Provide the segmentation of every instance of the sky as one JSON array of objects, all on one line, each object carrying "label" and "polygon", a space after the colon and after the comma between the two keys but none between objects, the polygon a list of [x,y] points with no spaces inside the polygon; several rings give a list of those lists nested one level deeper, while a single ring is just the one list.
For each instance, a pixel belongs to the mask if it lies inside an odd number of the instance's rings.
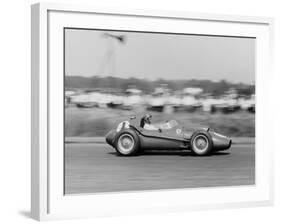
[{"label": "sky", "polygon": [[[65,29],[65,75],[70,76],[82,76],[86,77],[97,76],[103,77],[110,76],[125,78],[133,77],[154,80],[159,78],[173,80],[206,79],[214,81],[219,81],[223,79],[230,82],[239,83],[254,84],[255,80],[255,39],[249,38],[227,37],[171,34],[134,32],[119,32],[95,30],[71,29]],[[110,37],[106,34],[120,35],[124,35],[124,42],[120,42],[115,38]]]}]

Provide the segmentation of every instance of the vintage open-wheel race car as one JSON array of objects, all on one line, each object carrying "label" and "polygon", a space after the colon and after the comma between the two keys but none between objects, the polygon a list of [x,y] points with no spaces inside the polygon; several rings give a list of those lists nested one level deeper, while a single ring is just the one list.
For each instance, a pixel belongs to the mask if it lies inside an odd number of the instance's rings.
[{"label": "vintage open-wheel race car", "polygon": [[120,156],[132,156],[136,155],[144,150],[191,150],[195,155],[202,156],[210,155],[214,152],[219,151],[226,150],[231,147],[232,141],[230,138],[220,134],[209,128],[204,128],[193,131],[195,132],[186,131],[186,128],[182,126],[175,120],[171,120],[161,123],[155,124],[151,124],[149,119],[147,123],[145,121],[148,117],[142,117],[139,122],[135,117],[131,117],[129,121],[123,121],[115,128],[110,131],[106,136],[106,142],[114,148]]}]

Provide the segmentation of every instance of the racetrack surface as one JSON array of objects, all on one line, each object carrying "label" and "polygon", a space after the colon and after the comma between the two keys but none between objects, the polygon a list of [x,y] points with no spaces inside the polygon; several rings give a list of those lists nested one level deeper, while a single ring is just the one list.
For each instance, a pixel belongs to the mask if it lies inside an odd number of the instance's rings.
[{"label": "racetrack surface", "polygon": [[72,194],[125,191],[149,190],[183,188],[206,187],[225,186],[248,185],[255,185],[255,149],[254,144],[237,144],[232,146],[230,150],[224,152],[220,152],[208,157],[199,157],[193,156],[189,151],[149,151],[139,156],[133,157],[122,157],[117,155],[114,149],[105,144],[87,143],[67,143],[65,149],[65,194]]}]

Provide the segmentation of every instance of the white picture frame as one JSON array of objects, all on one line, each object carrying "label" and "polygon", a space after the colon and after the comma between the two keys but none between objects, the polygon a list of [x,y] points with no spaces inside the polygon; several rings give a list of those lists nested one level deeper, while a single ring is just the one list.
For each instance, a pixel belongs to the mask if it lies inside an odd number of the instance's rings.
[{"label": "white picture frame", "polygon": [[[269,205],[273,204],[273,148],[269,133],[262,131],[270,129],[271,120],[270,109],[267,105],[271,96],[272,75],[273,19],[269,18],[180,12],[110,9],[102,9],[89,6],[83,6],[43,3],[32,5],[32,116],[32,146],[31,153],[32,157],[31,172],[31,211],[32,217],[38,220],[108,216],[173,211],[185,211],[189,209],[197,209]],[[220,187],[209,188],[168,190],[97,194],[70,196],[65,196],[63,190],[63,96],[63,79],[63,59],[62,55],[63,47],[63,27],[103,28],[135,30],[186,32],[198,34],[207,34],[227,36],[248,36],[255,37],[257,41],[256,48],[256,108],[256,184],[252,186]],[[124,205],[130,204],[129,208]]]}]

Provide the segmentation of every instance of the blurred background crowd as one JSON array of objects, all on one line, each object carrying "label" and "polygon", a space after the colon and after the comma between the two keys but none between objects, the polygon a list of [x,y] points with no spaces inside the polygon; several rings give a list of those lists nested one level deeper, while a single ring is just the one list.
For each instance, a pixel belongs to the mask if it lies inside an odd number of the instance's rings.
[{"label": "blurred background crowd", "polygon": [[225,81],[214,82],[209,80],[171,81],[161,80],[151,81],[133,78],[129,79],[125,79],[109,77],[104,78],[96,77],[91,78],[77,77],[66,77],[66,86],[65,97],[66,107],[93,108],[110,108],[122,110],[143,110],[167,113],[180,112],[191,112],[202,111],[212,113],[218,112],[227,113],[233,113],[242,110],[247,111],[251,113],[255,113],[255,90],[253,85],[240,84],[232,84]]}]

